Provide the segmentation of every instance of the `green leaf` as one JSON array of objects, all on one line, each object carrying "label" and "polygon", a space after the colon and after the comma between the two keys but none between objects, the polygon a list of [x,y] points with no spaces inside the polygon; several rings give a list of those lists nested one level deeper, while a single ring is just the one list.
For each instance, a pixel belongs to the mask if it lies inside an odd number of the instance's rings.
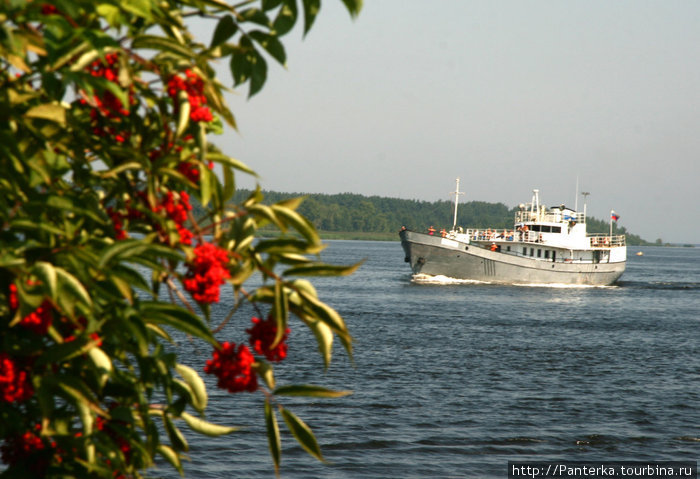
[{"label": "green leaf", "polygon": [[105,414],[99,407],[93,395],[93,393],[78,377],[61,375],[63,376],[53,376],[54,384],[66,394],[66,399],[74,400],[76,405],[81,404],[88,407],[94,412],[101,414]]},{"label": "green leaf", "polygon": [[[251,205],[247,208],[247,212],[254,217],[265,220],[265,219],[269,221],[280,229],[284,230],[285,228],[269,206],[261,203],[258,203]],[[274,248],[271,240],[265,240],[263,243],[256,246],[256,250],[260,252],[271,252],[270,250]],[[260,225],[260,220],[257,221]]]},{"label": "green leaf", "polygon": [[270,347],[272,348],[276,347],[283,338],[287,327],[287,320],[289,312],[287,297],[284,287],[284,284],[280,281],[275,281],[274,300],[274,307],[272,312],[276,323],[276,333],[274,341]]},{"label": "green leaf", "polygon": [[143,240],[133,239],[127,239],[118,241],[111,245],[103,252],[97,267],[100,270],[104,270],[105,267],[113,261],[121,261],[127,259],[134,259],[135,256],[152,256],[157,258],[161,257],[175,261],[179,261],[183,258],[178,251],[168,247],[160,245],[148,243]]},{"label": "green leaf", "polygon": [[19,218],[15,218],[10,223],[10,228],[14,229],[35,230],[43,231],[60,236],[65,236],[65,231],[62,230],[50,224],[43,222],[35,222],[30,219],[26,218],[25,219]]},{"label": "green leaf", "polygon": [[191,389],[193,393],[193,405],[197,410],[202,411],[206,408],[208,400],[208,396],[205,383],[196,371],[190,367],[182,364],[176,364],[175,369],[185,382]]},{"label": "green leaf", "polygon": [[209,48],[213,48],[225,42],[230,38],[237,32],[238,28],[234,21],[233,17],[231,15],[227,14],[220,19],[213,34],[212,40]]},{"label": "green leaf", "polygon": [[177,469],[181,476],[184,476],[184,472],[180,458],[179,454],[172,448],[170,446],[162,444],[157,444],[156,451],[168,461],[171,465]]},{"label": "green leaf", "polygon": [[45,200],[44,205],[49,207],[54,208],[68,212],[87,216],[99,223],[103,223],[103,219],[94,211],[90,208],[86,208],[80,205],[79,204],[81,200],[65,196],[51,195]]},{"label": "green leaf", "polygon": [[13,267],[22,266],[25,262],[25,258],[15,255],[10,252],[4,251],[0,256],[0,268],[9,268]]},{"label": "green leaf", "polygon": [[352,17],[358,16],[363,5],[363,0],[342,0]]},{"label": "green leaf", "polygon": [[[76,60],[72,63],[70,67],[70,71],[75,72],[81,71],[89,65],[100,57],[101,53],[100,51],[96,49],[92,49],[84,53]],[[80,52],[81,51],[89,47],[89,44],[85,43],[78,46]],[[105,51],[101,52],[103,53],[108,53]],[[78,53],[77,50],[74,55]]]},{"label": "green leaf", "polygon": [[314,263],[298,266],[288,269],[283,272],[284,277],[293,275],[302,276],[344,276],[352,274],[355,271],[361,266],[363,262],[360,262],[356,264],[349,266],[335,265],[331,265],[323,263]]},{"label": "green leaf", "polygon": [[224,185],[222,193],[222,200],[224,203],[228,202],[235,193],[236,185],[234,173],[232,168],[227,165],[223,165],[222,169],[224,180]]},{"label": "green leaf", "polygon": [[103,350],[98,347],[94,347],[89,350],[88,355],[93,362],[97,370],[101,387],[104,387],[113,369],[112,361],[108,355]]},{"label": "green leaf", "polygon": [[101,178],[115,178],[121,173],[128,170],[133,169],[139,170],[143,167],[141,164],[135,161],[132,161],[121,164],[118,166],[109,170],[100,173]]},{"label": "green leaf", "polygon": [[66,112],[64,107],[57,103],[53,103],[49,104],[45,104],[36,106],[29,109],[25,114],[26,117],[43,119],[52,121],[58,123],[64,127],[66,123]]},{"label": "green leaf", "polygon": [[315,335],[320,353],[324,361],[324,366],[327,370],[330,364],[332,356],[333,338],[333,333],[330,327],[325,323],[319,320],[317,320],[309,323],[309,327]]},{"label": "green leaf", "polygon": [[276,216],[283,219],[285,223],[290,225],[310,242],[315,245],[321,243],[320,238],[313,225],[304,217],[295,211],[279,204],[276,204],[271,206]]},{"label": "green leaf", "polygon": [[60,364],[76,357],[81,356],[87,353],[97,345],[97,341],[94,341],[85,336],[81,336],[74,340],[58,344],[46,349],[36,361],[37,366],[42,366],[48,364]]},{"label": "green leaf", "polygon": [[199,317],[187,310],[174,304],[151,301],[140,303],[141,318],[147,323],[164,324],[205,340],[214,345],[218,344],[217,340],[212,336],[211,332],[207,326]]},{"label": "green leaf", "polygon": [[151,22],[152,18],[151,6],[152,2],[145,0],[120,0],[119,4],[122,8],[128,12],[143,18]]},{"label": "green leaf", "polygon": [[140,254],[146,251],[149,245],[141,240],[133,239],[126,239],[114,243],[103,252],[97,267],[98,270],[104,270],[105,268],[112,260],[120,258],[127,258],[131,256]]},{"label": "green leaf", "polygon": [[304,35],[306,35],[311,28],[320,10],[321,4],[320,0],[303,0],[304,14]]},{"label": "green leaf", "polygon": [[252,64],[250,60],[250,52],[254,52],[254,47],[251,40],[247,35],[240,39],[240,49],[232,53],[230,63],[230,68],[234,82],[234,86],[240,85],[247,81],[252,75]]},{"label": "green leaf", "polygon": [[270,28],[271,24],[267,14],[263,10],[256,8],[250,8],[240,12],[239,15],[242,19],[243,22],[250,22]]},{"label": "green leaf", "polygon": [[283,44],[279,41],[277,37],[258,30],[254,30],[248,34],[259,44],[276,60],[283,66],[286,64],[286,53]]},{"label": "green leaf", "polygon": [[223,165],[227,165],[232,167],[237,170],[247,173],[256,177],[258,176],[252,169],[240,161],[222,154],[221,153],[209,152],[206,157],[207,161],[212,161]]},{"label": "green leaf", "polygon": [[347,334],[347,328],[343,319],[335,310],[317,298],[313,297],[303,291],[299,291],[300,295],[315,314],[335,332],[341,334]]},{"label": "green leaf", "polygon": [[61,293],[58,298],[60,303],[62,298],[70,296],[88,306],[92,306],[92,301],[90,295],[80,281],[74,276],[62,268],[56,267],[55,269],[58,282],[58,292]]},{"label": "green leaf", "polygon": [[305,451],[320,461],[324,461],[320,448],[312,431],[302,420],[289,410],[282,408],[281,413],[288,428],[297,441]]},{"label": "green leaf", "polygon": [[39,280],[42,286],[44,286],[48,292],[48,296],[55,301],[57,297],[57,271],[51,263],[39,261],[35,264],[31,271]]},{"label": "green leaf", "polygon": [[175,40],[165,37],[150,35],[140,35],[135,37],[132,43],[132,49],[152,49],[170,53],[177,56],[190,60],[196,57],[195,53],[185,46]]},{"label": "green leaf", "polygon": [[[322,244],[316,245],[311,245],[306,241],[302,239],[289,237],[282,237],[268,240],[261,240],[254,246],[257,253],[280,254],[287,253],[310,254],[319,254],[326,246]],[[259,205],[265,207],[264,211],[269,210],[270,214],[274,217],[271,208],[265,205]],[[252,212],[257,211],[250,208],[247,211]],[[281,225],[279,229],[284,229]],[[278,221],[274,222],[279,225]]]},{"label": "green leaf", "polygon": [[181,418],[185,420],[190,428],[199,433],[209,436],[219,436],[229,434],[239,430],[239,428],[219,425],[211,423],[191,415],[186,412],[181,412]]},{"label": "green leaf", "polygon": [[267,11],[278,7],[282,4],[283,0],[262,0],[262,10]]},{"label": "green leaf", "polygon": [[251,71],[249,95],[247,96],[250,98],[259,92],[262,88],[267,78],[267,64],[263,57],[256,51],[253,51],[249,56],[249,60],[252,66]]},{"label": "green leaf", "polygon": [[182,90],[178,93],[179,107],[179,113],[177,126],[175,136],[176,138],[180,138],[187,128],[189,124],[191,109],[191,105],[186,91]]},{"label": "green leaf", "polygon": [[272,32],[279,37],[288,33],[294,26],[296,22],[298,14],[296,3],[296,0],[285,1],[277,16],[273,22],[273,27]]},{"label": "green leaf", "polygon": [[150,287],[148,283],[139,272],[123,264],[114,264],[110,266],[110,275],[114,277],[118,277],[130,286],[133,286],[141,289],[144,291],[150,291]]},{"label": "green leaf", "polygon": [[266,398],[264,409],[269,449],[273,460],[276,474],[279,474],[279,469],[281,458],[281,441],[279,428],[274,410],[268,399]]},{"label": "green leaf", "polygon": [[177,426],[173,422],[168,413],[162,415],[162,417],[166,432],[174,450],[179,451],[183,451],[187,452],[189,450],[189,446],[184,436]]},{"label": "green leaf", "polygon": [[273,389],[275,388],[275,380],[273,367],[270,363],[263,361],[257,361],[253,363],[253,368],[257,374],[265,383],[268,388]]},{"label": "green leaf", "polygon": [[346,396],[352,394],[352,391],[337,391],[314,385],[290,385],[286,386],[277,387],[272,393],[276,395],[291,396],[318,397],[323,398],[337,398]]}]

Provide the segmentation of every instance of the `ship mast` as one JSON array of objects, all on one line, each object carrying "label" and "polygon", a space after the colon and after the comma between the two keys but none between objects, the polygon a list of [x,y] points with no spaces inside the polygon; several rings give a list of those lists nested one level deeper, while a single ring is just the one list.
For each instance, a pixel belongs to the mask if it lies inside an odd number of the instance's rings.
[{"label": "ship mast", "polygon": [[456,230],[457,216],[458,203],[459,199],[459,195],[463,195],[464,193],[465,192],[460,192],[459,189],[460,177],[456,178],[456,191],[452,193],[455,195],[454,217],[453,222],[452,232]]}]

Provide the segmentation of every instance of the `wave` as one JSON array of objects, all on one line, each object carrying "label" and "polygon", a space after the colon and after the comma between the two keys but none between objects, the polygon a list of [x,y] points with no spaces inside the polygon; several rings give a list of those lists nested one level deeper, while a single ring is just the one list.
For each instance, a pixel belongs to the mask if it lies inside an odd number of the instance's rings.
[{"label": "wave", "polygon": [[419,284],[438,285],[457,285],[464,284],[473,285],[473,284],[486,285],[495,284],[522,287],[551,288],[570,289],[605,288],[616,288],[619,287],[615,285],[609,286],[572,284],[555,283],[557,284],[537,283],[514,283],[492,282],[476,280],[454,278],[442,275],[430,275],[421,273],[412,276],[411,282]]},{"label": "wave", "polygon": [[696,282],[672,281],[653,281],[649,282],[637,281],[620,281],[619,286],[627,288],[660,290],[700,290],[700,283]]},{"label": "wave", "polygon": [[463,279],[453,278],[441,275],[415,274],[417,275],[413,275],[411,281],[415,283],[422,284],[444,285],[467,284],[492,284],[492,283],[483,281]]}]

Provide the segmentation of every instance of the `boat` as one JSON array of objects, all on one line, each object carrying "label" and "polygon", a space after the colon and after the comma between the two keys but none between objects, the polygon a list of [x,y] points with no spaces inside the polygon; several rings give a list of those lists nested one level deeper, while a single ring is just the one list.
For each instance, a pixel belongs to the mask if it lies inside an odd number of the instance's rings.
[{"label": "boat", "polygon": [[587,234],[585,204],[583,213],[562,205],[548,208],[540,203],[539,190],[535,189],[530,203],[518,205],[512,229],[480,228],[457,228],[457,208],[459,195],[459,178],[455,195],[454,222],[451,229],[438,231],[431,226],[427,232],[412,231],[403,226],[399,233],[406,260],[414,275],[444,276],[455,279],[507,284],[580,285],[606,286],[614,284],[626,270],[626,243],[624,235],[613,235],[613,221],[619,217],[612,210],[610,234]]}]

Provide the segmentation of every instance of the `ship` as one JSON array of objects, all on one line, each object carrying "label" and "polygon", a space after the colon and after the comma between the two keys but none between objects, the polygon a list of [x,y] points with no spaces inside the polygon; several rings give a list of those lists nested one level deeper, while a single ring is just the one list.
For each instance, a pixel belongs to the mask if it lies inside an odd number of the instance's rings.
[{"label": "ship", "polygon": [[606,286],[615,284],[626,270],[626,246],[625,235],[613,235],[613,224],[620,217],[612,210],[609,234],[591,234],[587,232],[585,206],[582,213],[563,205],[550,207],[540,204],[539,190],[534,188],[531,203],[520,204],[516,212],[512,229],[492,228],[463,228],[457,226],[457,209],[460,192],[458,178],[454,206],[454,222],[451,229],[437,230],[431,226],[427,231],[415,231],[402,227],[399,233],[406,260],[414,275],[442,276],[462,280],[504,284],[548,285],[579,285]]}]

